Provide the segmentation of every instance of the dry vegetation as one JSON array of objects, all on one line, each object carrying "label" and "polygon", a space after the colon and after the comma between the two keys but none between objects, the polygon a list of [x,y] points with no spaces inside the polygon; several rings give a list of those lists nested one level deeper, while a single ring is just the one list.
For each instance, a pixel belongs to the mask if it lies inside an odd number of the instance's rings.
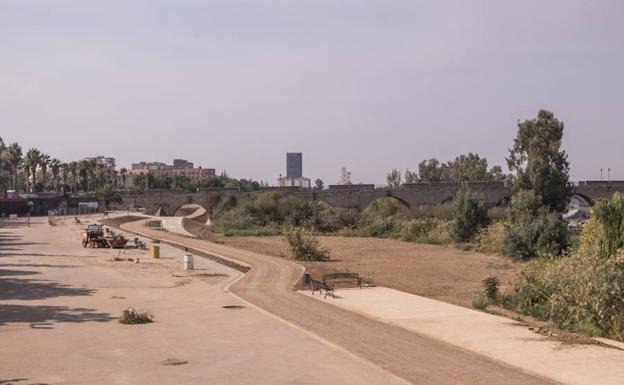
[{"label": "dry vegetation", "polygon": [[[376,284],[464,306],[470,308],[474,292],[481,289],[483,280],[491,276],[497,276],[501,282],[501,288],[505,288],[516,275],[522,265],[496,256],[470,252],[463,252],[451,247],[417,244],[387,239],[347,237],[319,237],[320,246],[330,249],[333,257],[329,262],[310,262],[300,261],[313,276],[318,277],[327,272],[357,272],[365,278],[371,278]],[[261,253],[277,256],[286,256],[286,245],[281,237],[219,237],[219,240],[230,246]]]}]

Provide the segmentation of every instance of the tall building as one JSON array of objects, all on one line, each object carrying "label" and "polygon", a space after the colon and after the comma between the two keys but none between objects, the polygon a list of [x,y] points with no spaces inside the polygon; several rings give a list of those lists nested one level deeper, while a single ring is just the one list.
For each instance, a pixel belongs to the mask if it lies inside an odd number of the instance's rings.
[{"label": "tall building", "polygon": [[303,177],[302,168],[302,153],[287,153],[287,167],[287,172],[285,177],[280,176],[278,180],[278,186],[283,187],[297,187],[307,189],[311,187],[310,179]]},{"label": "tall building", "polygon": [[287,153],[287,170],[286,177],[291,179],[300,178],[303,176],[302,169],[302,153]]}]

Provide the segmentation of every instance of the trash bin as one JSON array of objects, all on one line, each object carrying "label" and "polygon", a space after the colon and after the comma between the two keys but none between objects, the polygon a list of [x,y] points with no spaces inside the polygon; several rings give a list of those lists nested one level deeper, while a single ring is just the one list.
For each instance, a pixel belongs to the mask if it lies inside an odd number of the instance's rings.
[{"label": "trash bin", "polygon": [[159,258],[160,256],[160,246],[156,244],[153,244],[152,247],[152,257],[155,258]]},{"label": "trash bin", "polygon": [[194,269],[193,262],[193,256],[190,254],[186,254],[184,257],[183,262],[184,260],[184,270],[192,270]]}]

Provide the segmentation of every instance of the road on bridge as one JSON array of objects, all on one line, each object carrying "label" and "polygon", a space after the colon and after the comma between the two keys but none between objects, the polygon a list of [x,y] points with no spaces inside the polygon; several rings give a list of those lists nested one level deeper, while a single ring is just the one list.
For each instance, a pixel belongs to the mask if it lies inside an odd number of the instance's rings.
[{"label": "road on bridge", "polygon": [[238,261],[252,268],[229,289],[236,295],[264,310],[296,326],[312,333],[414,384],[433,385],[487,384],[492,385],[536,385],[553,384],[553,382],[532,376],[516,368],[508,367],[482,356],[398,327],[387,324],[301,295],[292,289],[304,270],[302,266],[288,260],[237,249],[203,240],[184,237],[156,230],[151,230],[144,226],[144,220],[122,224],[124,230],[204,252],[219,257]]}]

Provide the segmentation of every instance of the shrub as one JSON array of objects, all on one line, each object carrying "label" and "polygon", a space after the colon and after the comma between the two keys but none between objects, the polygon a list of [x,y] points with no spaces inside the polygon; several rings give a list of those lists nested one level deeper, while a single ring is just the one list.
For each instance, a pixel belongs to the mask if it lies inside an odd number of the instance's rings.
[{"label": "shrub", "polygon": [[485,310],[489,303],[488,299],[483,292],[475,292],[472,299],[472,304],[473,308],[475,308],[479,310]]},{"label": "shrub", "polygon": [[487,210],[485,206],[485,202],[482,195],[473,192],[460,190],[455,197],[454,210],[454,218],[451,224],[450,231],[450,235],[455,241],[466,242],[470,242],[481,228],[487,226],[489,220],[487,214]]},{"label": "shrub", "polygon": [[449,222],[446,222],[432,218],[419,218],[406,221],[400,223],[400,228],[397,233],[397,238],[405,241],[440,245],[441,244],[450,244],[452,241],[449,235]]},{"label": "shrub", "polygon": [[505,239],[505,233],[506,225],[502,222],[495,222],[480,230],[478,234],[474,237],[477,244],[476,250],[480,252],[501,255],[503,251]]},{"label": "shrub", "polygon": [[540,201],[531,190],[520,190],[512,199],[511,212],[512,224],[506,228],[503,253],[517,260],[524,260],[533,258],[538,256],[559,255],[566,246],[568,241],[567,226],[556,212],[549,212],[546,207],[540,207]]},{"label": "shrub", "polygon": [[397,237],[401,228],[402,222],[409,218],[409,208],[396,198],[387,197],[377,199],[369,204],[365,210],[361,213],[357,222],[357,226],[361,235],[373,237]]},{"label": "shrub", "polygon": [[596,330],[603,336],[620,340],[624,338],[624,256],[620,254],[605,258],[578,254],[569,257],[536,261],[528,265],[521,273],[520,278],[515,285],[511,294],[512,304],[515,310],[543,320],[551,321],[561,328],[581,332]]},{"label": "shrub", "polygon": [[293,259],[308,261],[320,261],[329,260],[330,258],[329,249],[321,248],[317,239],[313,236],[312,232],[302,227],[293,227],[284,233],[284,238],[287,244],[288,251]]},{"label": "shrub", "polygon": [[497,303],[497,297],[498,295],[500,282],[498,278],[494,276],[486,278],[483,282],[484,286],[484,293],[487,298],[493,303]]},{"label": "shrub", "polygon": [[603,258],[614,255],[618,249],[624,246],[624,195],[616,192],[611,200],[603,199],[599,200],[594,207],[589,226],[591,232],[583,232],[584,237],[581,240],[581,248]]}]

